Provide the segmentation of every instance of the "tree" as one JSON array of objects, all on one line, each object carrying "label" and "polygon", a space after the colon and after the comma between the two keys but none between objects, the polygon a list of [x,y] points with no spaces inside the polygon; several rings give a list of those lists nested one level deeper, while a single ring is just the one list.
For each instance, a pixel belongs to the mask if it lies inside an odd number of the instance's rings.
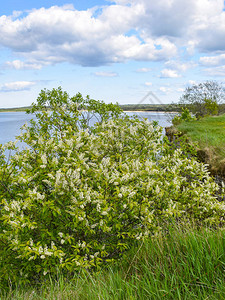
[{"label": "tree", "polygon": [[225,89],[222,85],[215,81],[207,81],[199,84],[195,84],[190,87],[187,87],[183,95],[180,100],[180,104],[186,107],[193,113],[198,117],[202,117],[208,115],[214,115],[218,114],[220,104],[224,103],[225,99]]}]

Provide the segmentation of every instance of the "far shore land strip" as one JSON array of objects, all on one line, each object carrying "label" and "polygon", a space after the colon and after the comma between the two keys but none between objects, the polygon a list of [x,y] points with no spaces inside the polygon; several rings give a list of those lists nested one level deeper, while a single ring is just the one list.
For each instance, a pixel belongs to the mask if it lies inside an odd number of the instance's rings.
[{"label": "far shore land strip", "polygon": [[[145,112],[162,113],[167,112],[172,113],[180,111],[178,105],[174,104],[129,104],[119,104],[119,105],[123,111],[130,112],[138,111],[139,112]],[[4,108],[0,108],[0,112],[24,112],[32,107],[30,106],[26,106],[28,107],[24,107]]]},{"label": "far shore land strip", "polygon": [[[143,112],[162,113],[178,113],[182,111],[182,105],[174,103],[170,104],[119,104],[120,108],[125,112]],[[26,112],[26,110],[31,109],[31,106],[28,106],[24,107],[4,108],[0,108],[0,112]],[[220,109],[221,111],[225,111],[225,104],[220,104]]]}]

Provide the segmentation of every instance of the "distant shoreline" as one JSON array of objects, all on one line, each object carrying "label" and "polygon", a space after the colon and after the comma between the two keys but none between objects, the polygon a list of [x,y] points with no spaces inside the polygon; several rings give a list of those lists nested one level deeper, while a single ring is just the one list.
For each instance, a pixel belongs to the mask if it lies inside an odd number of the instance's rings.
[{"label": "distant shoreline", "polygon": [[[121,109],[125,112],[139,112],[137,111],[144,112],[161,112],[159,113],[166,112],[173,112],[179,110],[177,105],[175,104],[118,104]],[[32,108],[32,106],[25,106],[21,107],[3,108],[0,108],[0,112],[18,112],[25,111]]]},{"label": "distant shoreline", "polygon": [[[139,112],[144,113],[142,112],[151,113],[170,113],[168,114],[173,113],[171,114],[175,113],[178,113],[178,111],[169,111],[161,109],[162,110],[152,110],[148,109],[148,110],[143,109],[145,110],[137,109],[123,109],[122,107],[123,112]],[[30,107],[23,107],[19,108],[0,108],[0,113],[9,112],[26,112],[26,110],[32,108]]]},{"label": "distant shoreline", "polygon": [[162,114],[166,113],[170,114],[179,113],[176,111],[168,111],[170,112],[166,111],[158,111],[144,110],[123,110],[123,112],[136,112],[151,113],[157,113]]},{"label": "distant shoreline", "polygon": [[[128,112],[132,113],[133,112],[139,113],[137,112],[144,113],[154,113],[163,114],[167,113],[168,114],[174,114],[179,112],[175,111],[159,111],[143,110],[123,110],[124,113]],[[0,109],[0,113],[6,113],[10,112],[14,113],[19,112],[26,112],[27,109]]]},{"label": "distant shoreline", "polygon": [[0,108],[0,112],[26,112],[27,108],[28,109],[32,107],[21,107],[19,108]]}]

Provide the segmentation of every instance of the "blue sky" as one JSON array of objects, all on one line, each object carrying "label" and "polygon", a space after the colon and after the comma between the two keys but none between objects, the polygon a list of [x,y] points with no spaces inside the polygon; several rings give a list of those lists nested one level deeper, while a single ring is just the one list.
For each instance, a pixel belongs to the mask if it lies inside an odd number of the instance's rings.
[{"label": "blue sky", "polygon": [[[35,101],[41,89],[62,86],[71,96],[79,92],[90,97],[108,102],[131,103],[138,103],[150,90],[164,103],[177,102],[187,86],[208,80],[216,80],[225,84],[225,21],[224,0],[114,0],[94,0],[90,1],[82,0],[54,0],[9,0],[1,2],[0,26],[0,107],[17,107],[29,105]],[[152,101],[147,99],[147,103]]]}]

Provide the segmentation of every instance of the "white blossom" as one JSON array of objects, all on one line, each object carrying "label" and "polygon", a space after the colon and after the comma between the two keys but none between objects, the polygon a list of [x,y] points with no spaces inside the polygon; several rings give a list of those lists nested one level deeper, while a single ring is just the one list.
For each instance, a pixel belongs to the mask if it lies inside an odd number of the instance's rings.
[{"label": "white blossom", "polygon": [[43,165],[47,165],[47,158],[46,154],[43,154],[41,157],[41,158]]}]

